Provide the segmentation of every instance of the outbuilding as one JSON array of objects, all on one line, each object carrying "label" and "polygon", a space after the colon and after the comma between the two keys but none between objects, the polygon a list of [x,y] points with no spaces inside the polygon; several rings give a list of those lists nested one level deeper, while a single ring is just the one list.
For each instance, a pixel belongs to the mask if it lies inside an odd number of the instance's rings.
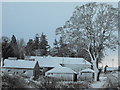
[{"label": "outbuilding", "polygon": [[4,61],[4,65],[2,67],[2,71],[6,73],[16,74],[23,75],[28,77],[35,76],[33,77],[38,77],[40,73],[39,69],[40,71],[40,68],[38,62],[34,61],[24,60],[20,59],[8,60],[10,59],[5,59]]},{"label": "outbuilding", "polygon": [[89,68],[88,68],[86,69],[85,69],[79,72],[79,79],[83,81],[85,80],[92,81],[94,78],[94,73],[95,71]]},{"label": "outbuilding", "polygon": [[71,69],[66,67],[59,66],[57,67],[56,67],[50,70],[45,73],[45,76],[52,77],[53,77],[60,80],[69,81],[77,81],[77,73]]},{"label": "outbuilding", "polygon": [[46,72],[46,71],[51,69],[59,65],[61,65],[65,67],[67,67],[75,71],[75,72],[79,72],[84,69],[88,68],[92,68],[91,67],[92,64],[84,59],[82,58],[77,58],[63,57],[54,57],[48,56],[44,57],[38,56],[31,56],[30,59],[34,59],[39,62],[40,67],[47,70],[43,70]]},{"label": "outbuilding", "polygon": [[118,71],[118,67],[107,67],[106,70],[106,72],[113,72]]}]

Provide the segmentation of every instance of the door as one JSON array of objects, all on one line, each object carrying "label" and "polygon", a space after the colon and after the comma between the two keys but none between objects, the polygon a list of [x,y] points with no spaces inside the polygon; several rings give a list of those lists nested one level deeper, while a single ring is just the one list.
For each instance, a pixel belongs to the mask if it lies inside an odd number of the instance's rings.
[{"label": "door", "polygon": [[74,73],[73,76],[73,81],[77,81],[77,74]]}]

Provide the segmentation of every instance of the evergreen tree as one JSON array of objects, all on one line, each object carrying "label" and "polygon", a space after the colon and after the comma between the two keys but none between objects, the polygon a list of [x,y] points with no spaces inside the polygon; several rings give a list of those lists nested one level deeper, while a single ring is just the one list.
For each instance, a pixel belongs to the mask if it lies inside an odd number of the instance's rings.
[{"label": "evergreen tree", "polygon": [[61,36],[58,42],[55,38],[55,40],[53,44],[54,46],[51,50],[51,54],[52,56],[65,57],[74,57],[75,55],[73,51],[71,49],[69,44],[67,44],[64,42],[62,37]]},{"label": "evergreen tree", "polygon": [[10,39],[7,37],[3,36],[2,39],[2,56],[5,60],[6,57],[7,59],[10,54],[10,52],[8,52],[10,48],[9,49]]},{"label": "evergreen tree", "polygon": [[60,57],[64,57],[65,56],[64,54],[64,50],[65,46],[64,48],[64,42],[62,38],[63,37],[60,37],[59,44],[59,55]]},{"label": "evergreen tree", "polygon": [[50,47],[48,44],[48,42],[46,38],[46,34],[45,36],[42,32],[40,39],[40,43],[39,47],[41,52],[41,56],[45,56],[48,55],[48,50]]},{"label": "evergreen tree", "polygon": [[59,47],[58,46],[58,42],[55,38],[54,44],[53,42],[55,48]]},{"label": "evergreen tree", "polygon": [[63,57],[69,57],[70,55],[70,48],[68,47],[69,45],[64,42],[62,37],[60,37],[59,44],[59,52],[58,56]]},{"label": "evergreen tree", "polygon": [[17,38],[13,35],[11,39],[10,46],[12,50],[11,55],[11,56],[19,58],[19,52],[18,45],[16,39]]},{"label": "evergreen tree", "polygon": [[16,37],[13,35],[10,42],[9,38],[5,37],[2,37],[2,57],[5,58],[11,57],[15,57],[19,58],[19,51],[18,46],[16,41]]},{"label": "evergreen tree", "polygon": [[30,38],[25,48],[26,54],[28,56],[34,55],[33,52],[33,48],[34,50],[33,45],[34,47],[34,41],[31,39]]},{"label": "evergreen tree", "polygon": [[59,55],[59,51],[58,42],[55,38],[54,44],[53,42],[54,47],[51,49],[50,54],[52,56],[58,56]]},{"label": "evergreen tree", "polygon": [[39,48],[39,34],[37,34],[35,35],[34,44],[34,50],[40,49]]}]

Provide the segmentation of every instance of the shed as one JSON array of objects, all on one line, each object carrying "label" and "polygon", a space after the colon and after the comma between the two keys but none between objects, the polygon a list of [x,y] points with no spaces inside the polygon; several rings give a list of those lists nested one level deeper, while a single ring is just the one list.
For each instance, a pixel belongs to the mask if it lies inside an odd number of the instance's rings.
[{"label": "shed", "polygon": [[107,72],[111,72],[118,71],[118,67],[107,67],[106,70]]},{"label": "shed", "polygon": [[95,71],[89,68],[85,69],[81,71],[80,70],[79,76],[80,80],[84,80],[82,81],[86,80],[90,81],[94,79],[94,73]]},{"label": "shed", "polygon": [[77,73],[71,69],[66,67],[59,66],[57,67],[56,67],[50,70],[45,73],[45,76],[52,77],[56,78],[60,80],[71,81],[77,81]]},{"label": "shed", "polygon": [[37,63],[35,62],[37,61],[31,61],[19,59],[15,60],[16,59],[11,60],[9,59],[5,59],[4,62],[4,66],[2,68],[3,73],[4,72],[16,74],[26,75],[26,76],[30,77],[34,75],[33,73],[36,67],[35,67]]}]

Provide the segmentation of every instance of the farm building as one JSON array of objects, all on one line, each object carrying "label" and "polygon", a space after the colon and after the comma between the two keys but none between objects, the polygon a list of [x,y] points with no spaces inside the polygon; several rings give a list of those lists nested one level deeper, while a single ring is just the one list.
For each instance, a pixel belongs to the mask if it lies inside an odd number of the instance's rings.
[{"label": "farm building", "polygon": [[106,67],[106,72],[111,72],[118,71],[118,67]]},{"label": "farm building", "polygon": [[85,80],[92,81],[94,78],[94,73],[95,71],[91,69],[87,68],[88,69],[85,69],[79,72],[79,79],[84,81]]},{"label": "farm building", "polygon": [[39,72],[39,66],[38,62],[34,61],[23,60],[19,59],[18,60],[16,59],[11,60],[7,59],[4,60],[4,65],[2,67],[2,71],[7,73],[18,74],[24,75],[29,77],[33,76],[38,77],[37,74],[39,74],[38,70]]},{"label": "farm building", "polygon": [[77,58],[63,57],[52,57],[50,56],[46,57],[32,56],[29,58],[34,59],[40,63],[38,64],[42,67],[40,68],[48,68],[48,70],[49,70],[59,65],[63,65],[62,66],[70,68],[76,72],[80,72],[82,70],[87,68],[91,68],[91,63],[82,58]]},{"label": "farm building", "polygon": [[[28,77],[33,76],[37,77],[38,79],[39,75],[44,75],[50,71],[56,70],[57,72],[59,71],[60,73],[57,75],[63,75],[65,77],[64,80],[66,79],[70,80],[74,80],[74,82],[77,78],[77,76],[76,72],[78,73],[82,70],[89,68],[91,68],[91,63],[90,63],[84,59],[82,58],[78,58],[62,57],[53,57],[49,56],[45,57],[35,56],[31,56],[24,59],[25,60],[13,58],[5,59],[4,61],[4,65],[2,69],[4,72],[16,74],[20,74],[28,76]],[[61,70],[61,73],[60,71],[58,70]],[[68,70],[69,72],[66,71]],[[56,78],[56,75],[55,76]]]},{"label": "farm building", "polygon": [[56,67],[50,70],[45,73],[45,76],[52,77],[62,80],[64,80],[67,81],[65,80],[72,81],[77,81],[77,73],[71,69],[66,67],[59,66],[57,67]]},{"label": "farm building", "polygon": [[49,58],[43,57],[33,56],[29,59],[34,59],[36,62],[37,60],[40,66],[40,72],[42,72],[42,75],[45,75],[45,72],[49,70],[55,68],[53,67],[57,67],[61,65],[54,60],[52,60]]}]

